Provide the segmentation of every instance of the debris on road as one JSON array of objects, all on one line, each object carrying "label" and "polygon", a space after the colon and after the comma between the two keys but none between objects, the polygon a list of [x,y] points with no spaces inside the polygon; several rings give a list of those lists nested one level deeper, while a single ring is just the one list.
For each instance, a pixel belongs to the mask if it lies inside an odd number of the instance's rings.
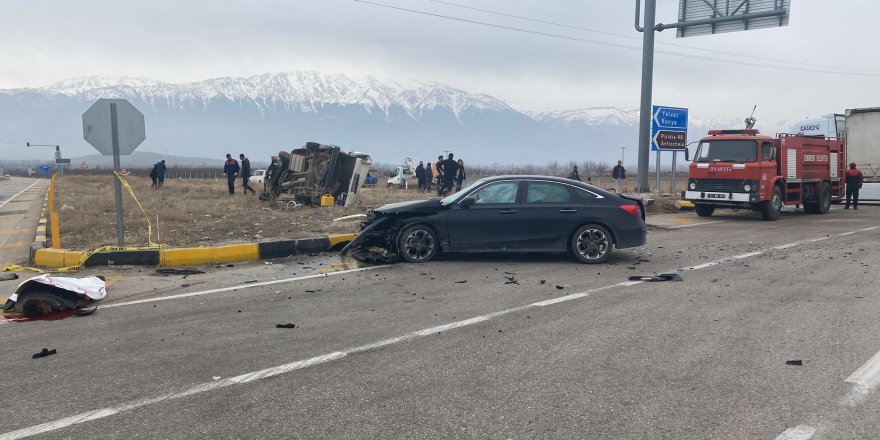
[{"label": "debris on road", "polygon": [[564,286],[560,285],[556,285],[556,289],[561,290],[565,289],[564,288]]},{"label": "debris on road", "polygon": [[455,283],[460,284],[462,284],[467,282],[467,280],[462,280],[460,281],[455,281]]},{"label": "debris on road", "polygon": [[32,357],[33,359],[45,357],[52,355],[57,354],[57,350],[56,349],[52,349],[50,350],[46,348],[43,348],[40,352],[33,354]]},{"label": "debris on road", "polygon": [[204,274],[205,272],[200,270],[190,269],[165,268],[164,268],[159,268],[161,269],[156,269],[155,273],[163,275],[191,275]]},{"label": "debris on road", "polygon": [[0,273],[0,281],[14,280],[19,278],[19,276],[15,273],[7,272],[4,272]]},{"label": "debris on road", "polygon": [[70,311],[78,315],[87,315],[93,313],[97,308],[97,302],[103,299],[106,295],[106,284],[103,276],[94,276],[82,278],[60,277],[43,274],[22,282],[1,308],[5,311],[13,311],[29,316],[40,316],[58,312]]},{"label": "debris on road", "polygon": [[510,276],[506,276],[506,274],[504,277],[506,280],[504,284],[514,284],[519,285],[519,283],[517,279],[516,278],[515,274],[514,274]]},{"label": "debris on road", "polygon": [[803,366],[803,361],[801,360],[789,360],[787,361],[786,361],[785,365],[798,366]]},{"label": "debris on road", "polygon": [[296,327],[297,326],[293,323],[287,323],[285,324],[276,324],[276,328],[292,329]]},{"label": "debris on road", "polygon": [[350,215],[337,218],[332,220],[333,222],[351,220],[362,218],[366,218],[366,214],[353,214],[355,215]]},{"label": "debris on road", "polygon": [[678,274],[674,273],[666,273],[664,274],[658,274],[650,276],[630,276],[628,280],[635,281],[647,281],[651,282],[666,281],[683,281],[682,277]]}]

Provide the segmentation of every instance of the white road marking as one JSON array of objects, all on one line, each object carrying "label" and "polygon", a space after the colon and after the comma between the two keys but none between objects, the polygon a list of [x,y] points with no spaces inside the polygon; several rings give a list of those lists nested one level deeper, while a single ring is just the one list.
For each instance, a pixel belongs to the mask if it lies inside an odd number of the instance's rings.
[{"label": "white road marking", "polygon": [[809,240],[809,242],[816,242],[825,240],[829,238],[828,236],[824,237],[821,237],[814,239]]},{"label": "white road marking", "polygon": [[854,406],[861,402],[866,396],[877,388],[880,383],[880,352],[878,352],[844,381],[853,385],[853,387],[847,395],[841,400],[841,404],[847,406]]},{"label": "white road marking", "polygon": [[[167,393],[155,397],[137,400],[72,416],[6,433],[0,435],[0,440],[13,440],[40,434],[102,418],[168,400],[172,400],[203,393],[237,384],[247,383],[315,365],[340,359],[349,355],[387,346],[421,337],[426,337],[440,332],[488,321],[495,318],[535,307],[543,307],[588,296],[593,293],[620,287],[633,286],[644,282],[635,280],[610,285],[549,300],[524,305],[420,330],[341,351],[337,351],[314,357],[244,374],[231,378],[199,384],[176,393]],[[849,378],[863,381],[870,380],[872,385],[876,385],[877,371],[880,367],[880,352]],[[816,427],[800,425],[782,432],[775,440],[808,440],[818,431]],[[764,254],[763,250],[717,260],[700,266],[707,267],[725,262]],[[274,284],[318,277],[322,274],[261,283],[243,285],[234,288],[245,288],[260,285]],[[178,297],[232,290],[233,288],[225,288],[174,296]],[[151,300],[143,300],[114,304],[115,306],[140,303],[164,299],[158,298]],[[339,274],[371,269],[371,267],[330,273]],[[689,270],[697,270],[697,265]]]},{"label": "white road marking", "polygon": [[17,197],[37,184],[40,181],[36,181],[32,183],[32,184],[13,195],[6,200],[1,203],[0,204],[0,209],[1,209],[8,203]]},{"label": "white road marking", "polygon": [[837,235],[839,236],[845,236],[854,234],[858,231],[850,231],[843,233]]},{"label": "white road marking", "polygon": [[340,275],[375,269],[389,266],[372,266],[361,268],[344,270],[319,274],[302,276],[282,279],[255,283],[243,284],[234,286],[167,296],[137,300],[101,305],[100,308],[103,309],[161,301],[224,292],[240,289],[245,289],[263,286],[286,283],[330,276]]},{"label": "white road marking", "polygon": [[673,229],[698,226],[724,222],[723,220],[720,221],[716,221],[702,222],[693,224],[689,224],[673,226],[666,228],[669,229]]},{"label": "white road marking", "polygon": [[880,228],[880,226],[876,226],[872,227],[866,228],[859,230],[862,231],[869,231],[874,230]]},{"label": "white road marking", "polygon": [[794,243],[790,243],[774,247],[770,249],[777,250],[781,250],[789,248],[798,246],[802,244],[801,242],[792,242]]},{"label": "white road marking", "polygon": [[806,440],[811,438],[817,432],[817,428],[812,426],[806,425],[800,425],[788,429],[774,439],[777,440]]}]

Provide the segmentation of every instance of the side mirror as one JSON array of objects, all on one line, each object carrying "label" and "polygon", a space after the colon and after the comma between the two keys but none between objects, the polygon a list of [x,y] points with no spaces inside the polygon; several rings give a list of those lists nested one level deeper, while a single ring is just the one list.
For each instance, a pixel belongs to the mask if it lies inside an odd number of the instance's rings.
[{"label": "side mirror", "polygon": [[689,149],[685,148],[684,150],[685,158],[686,161],[690,161],[689,154]]},{"label": "side mirror", "polygon": [[465,198],[459,202],[459,205],[463,208],[467,208],[475,204],[476,200],[472,197],[467,197]]}]

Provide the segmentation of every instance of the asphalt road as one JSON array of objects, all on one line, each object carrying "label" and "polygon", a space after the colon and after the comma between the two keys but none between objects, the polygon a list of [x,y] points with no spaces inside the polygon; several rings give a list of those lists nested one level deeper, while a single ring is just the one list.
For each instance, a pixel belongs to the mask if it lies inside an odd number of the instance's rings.
[{"label": "asphalt road", "polygon": [[[92,316],[59,320],[0,324],[4,345],[0,368],[4,372],[0,398],[0,439],[25,437],[86,439],[121,438],[314,438],[829,439],[880,438],[880,354],[880,294],[880,206],[845,212],[837,205],[825,216],[786,212],[778,222],[762,222],[756,214],[723,211],[708,220],[682,215],[656,217],[645,248],[619,251],[606,266],[580,265],[567,256],[460,255],[427,264],[348,269],[332,258],[287,259],[275,262],[213,269],[202,275],[159,277],[147,272],[104,270],[110,281],[107,305]],[[630,282],[627,277],[675,271],[685,279],[680,282]],[[31,360],[42,347],[58,349],[57,355]],[[276,329],[275,324],[296,323],[294,329]]]},{"label": "asphalt road", "polygon": [[35,233],[48,186],[48,179],[14,178],[0,180],[0,267],[4,267],[10,264],[22,264],[28,261],[30,246],[34,241]]}]

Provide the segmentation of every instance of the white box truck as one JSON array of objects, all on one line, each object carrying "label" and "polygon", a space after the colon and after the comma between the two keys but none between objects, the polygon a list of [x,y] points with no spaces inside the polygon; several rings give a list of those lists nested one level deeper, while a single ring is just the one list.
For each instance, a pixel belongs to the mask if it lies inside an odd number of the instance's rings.
[{"label": "white box truck", "polygon": [[860,200],[880,201],[880,107],[847,109],[844,114],[830,114],[797,122],[791,126],[791,133],[810,135],[820,135],[830,139],[845,138],[846,142],[846,164],[854,162],[864,175],[865,182],[860,192]]}]

